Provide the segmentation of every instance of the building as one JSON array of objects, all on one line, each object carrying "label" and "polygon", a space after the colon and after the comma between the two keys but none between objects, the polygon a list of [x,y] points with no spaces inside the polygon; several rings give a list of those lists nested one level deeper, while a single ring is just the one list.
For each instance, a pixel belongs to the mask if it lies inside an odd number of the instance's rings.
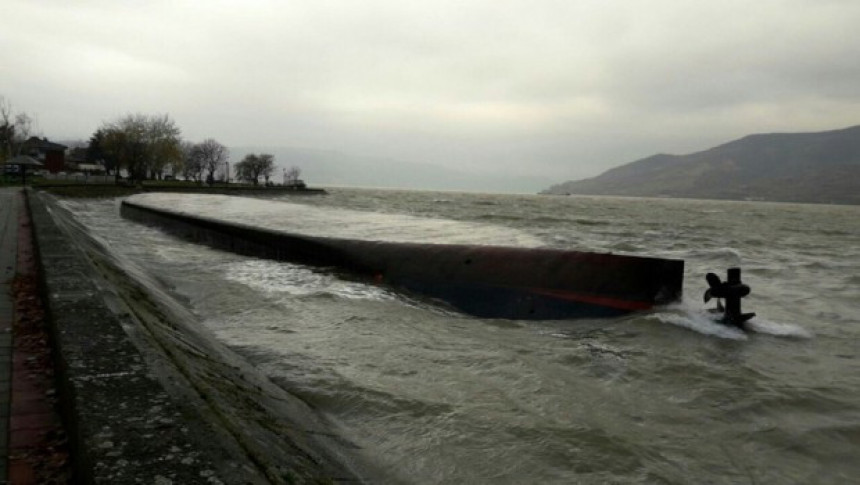
[{"label": "building", "polygon": [[46,170],[52,173],[60,172],[65,170],[65,153],[67,146],[51,142],[44,138],[32,137],[23,144],[22,150],[22,154],[30,156],[43,163]]}]

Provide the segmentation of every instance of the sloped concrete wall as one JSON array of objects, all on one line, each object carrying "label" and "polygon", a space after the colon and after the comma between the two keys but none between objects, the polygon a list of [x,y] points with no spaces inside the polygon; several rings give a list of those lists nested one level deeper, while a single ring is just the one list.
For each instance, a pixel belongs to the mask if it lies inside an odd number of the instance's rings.
[{"label": "sloped concrete wall", "polygon": [[351,445],[338,441],[325,422],[302,402],[266,379],[245,361],[221,345],[178,307],[159,305],[147,293],[147,288],[131,280],[123,270],[75,235],[68,219],[47,196],[31,193],[29,198],[44,290],[51,325],[63,417],[69,430],[77,483],[134,483],[183,484],[206,483],[362,483],[355,471],[362,467],[344,451]]}]

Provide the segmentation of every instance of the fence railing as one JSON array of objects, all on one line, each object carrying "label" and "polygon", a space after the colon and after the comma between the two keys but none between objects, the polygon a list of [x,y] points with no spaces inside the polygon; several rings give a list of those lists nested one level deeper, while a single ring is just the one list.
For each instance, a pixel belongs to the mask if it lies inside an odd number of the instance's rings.
[{"label": "fence railing", "polygon": [[94,175],[77,173],[67,174],[58,173],[56,174],[49,173],[44,175],[44,180],[57,181],[72,182],[84,184],[115,184],[115,177],[112,175]]}]

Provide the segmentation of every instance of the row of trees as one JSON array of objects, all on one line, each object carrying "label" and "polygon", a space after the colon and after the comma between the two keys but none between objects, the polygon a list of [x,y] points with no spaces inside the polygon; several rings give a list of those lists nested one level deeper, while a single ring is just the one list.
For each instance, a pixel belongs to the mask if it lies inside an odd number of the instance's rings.
[{"label": "row of trees", "polygon": [[35,128],[35,121],[34,117],[25,112],[14,113],[11,102],[0,94],[0,161],[4,161],[20,154],[24,143],[34,134]]},{"label": "row of trees", "polygon": [[173,173],[181,166],[183,157],[181,146],[180,131],[173,120],[166,115],[154,115],[132,114],[112,122],[106,123],[95,132],[90,139],[87,158],[94,161],[101,160],[108,172],[118,173],[120,169],[126,170],[129,178],[133,180],[160,179],[166,171]]},{"label": "row of trees", "polygon": [[[151,115],[133,114],[105,124],[97,130],[89,140],[87,159],[94,161],[102,161],[107,171],[118,174],[120,170],[125,170],[131,180],[160,179],[166,174],[175,177],[181,175],[184,179],[212,184],[216,181],[230,181],[229,149],[214,139],[207,139],[199,143],[180,140],[180,131],[173,120],[166,115]],[[273,154],[249,154],[234,167],[237,180],[258,184],[262,177],[268,186],[275,167]],[[289,169],[298,175],[298,168]]]},{"label": "row of trees", "polygon": [[[229,150],[225,146],[212,138],[196,143],[181,140],[181,129],[168,115],[129,114],[110,122],[103,123],[90,138],[86,151],[86,158],[89,162],[103,165],[107,173],[118,176],[123,169],[130,180],[161,180],[165,175],[200,182],[230,181]],[[19,154],[24,143],[34,133],[35,119],[25,112],[14,113],[10,102],[0,95],[0,162]],[[249,154],[234,167],[237,180],[258,184],[262,178],[269,186],[275,168],[273,154]],[[284,182],[297,183],[300,171],[296,166],[284,172]]]}]

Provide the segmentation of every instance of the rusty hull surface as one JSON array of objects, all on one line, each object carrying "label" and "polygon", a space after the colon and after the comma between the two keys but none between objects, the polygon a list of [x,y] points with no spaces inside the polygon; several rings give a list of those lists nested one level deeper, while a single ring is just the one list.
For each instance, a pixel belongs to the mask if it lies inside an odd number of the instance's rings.
[{"label": "rusty hull surface", "polygon": [[278,231],[164,210],[124,201],[121,207],[121,216],[137,221],[156,225],[185,239],[248,255],[332,268],[415,294],[442,301],[462,312],[479,317],[534,320],[612,317],[672,302],[680,298],[682,290],[684,262],[680,260],[536,248],[407,243],[317,237]]}]

